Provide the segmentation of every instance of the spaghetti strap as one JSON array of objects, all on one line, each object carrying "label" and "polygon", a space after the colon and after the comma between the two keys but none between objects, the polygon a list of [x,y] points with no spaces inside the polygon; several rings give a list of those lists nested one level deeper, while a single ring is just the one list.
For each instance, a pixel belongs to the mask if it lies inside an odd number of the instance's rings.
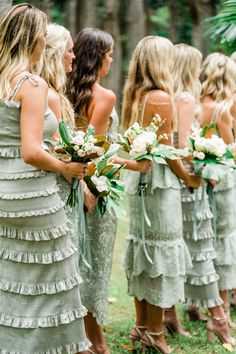
[{"label": "spaghetti strap", "polygon": [[147,100],[147,99],[149,95],[152,91],[150,91],[145,95],[143,104],[141,112],[140,122],[141,126],[143,126],[144,116],[146,106]]},{"label": "spaghetti strap", "polygon": [[14,101],[14,99],[19,91],[24,82],[28,79],[30,83],[34,86],[38,86],[39,85],[39,81],[36,76],[31,74],[27,72],[21,77],[20,78],[14,87],[11,94],[8,98],[8,100]]}]

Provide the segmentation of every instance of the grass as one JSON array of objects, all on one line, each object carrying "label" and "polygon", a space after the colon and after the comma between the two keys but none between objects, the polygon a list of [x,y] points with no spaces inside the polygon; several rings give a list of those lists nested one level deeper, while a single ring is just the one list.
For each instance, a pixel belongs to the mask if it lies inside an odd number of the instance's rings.
[{"label": "grass", "polygon": [[[118,225],[117,239],[115,248],[113,268],[111,280],[110,293],[110,299],[109,310],[110,318],[109,325],[104,328],[111,354],[128,354],[130,353],[141,354],[141,350],[132,351],[128,336],[130,331],[134,324],[135,314],[134,312],[133,299],[127,295],[127,283],[125,273],[121,268],[122,256],[124,252],[125,240],[128,230],[128,220],[124,221],[120,221]],[[182,321],[185,329],[191,332],[191,337],[186,338],[178,335],[174,336],[167,335],[166,337],[168,344],[172,349],[172,354],[220,354],[229,353],[222,346],[218,339],[214,344],[207,344],[205,323]],[[183,308],[179,306],[178,311],[182,320],[183,320]],[[235,309],[232,316],[235,321],[236,319],[236,311]],[[232,331],[232,335],[236,336],[236,330]]]}]

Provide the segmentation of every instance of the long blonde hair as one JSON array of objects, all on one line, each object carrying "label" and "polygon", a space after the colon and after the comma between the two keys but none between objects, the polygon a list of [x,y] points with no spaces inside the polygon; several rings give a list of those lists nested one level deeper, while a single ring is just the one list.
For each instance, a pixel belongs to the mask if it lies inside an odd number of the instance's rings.
[{"label": "long blonde hair", "polygon": [[173,49],[174,47],[171,41],[163,37],[155,36],[147,36],[139,42],[134,51],[130,62],[128,74],[124,90],[124,94],[122,112],[122,125],[126,130],[132,123],[140,120],[141,110],[145,94],[152,90],[162,90],[173,96],[173,81],[171,72],[173,68]]},{"label": "long blonde hair", "polygon": [[232,95],[236,90],[236,65],[232,59],[223,54],[219,53],[212,53],[204,60],[200,77],[200,80],[202,84],[202,88],[201,99],[202,99],[206,96],[210,97],[217,102],[215,112],[216,116],[221,114],[224,111],[229,113],[231,108],[233,104],[233,99]]},{"label": "long blonde hair", "polygon": [[32,54],[39,39],[45,33],[47,20],[46,16],[43,12],[29,4],[18,4],[9,9],[0,19],[0,97],[4,96],[9,97],[11,94],[11,88],[10,83],[12,78],[21,72],[27,70],[31,54]]},{"label": "long blonde hair", "polygon": [[193,47],[186,44],[180,44],[174,45],[174,69],[173,73],[174,81],[174,89],[175,95],[184,91],[191,93],[198,102],[201,92],[201,84],[199,78],[201,66],[202,59],[202,55],[200,51]]},{"label": "long blonde hair", "polygon": [[60,25],[56,24],[49,24],[47,27],[46,48],[37,69],[38,74],[45,79],[49,87],[59,95],[61,106],[62,118],[65,122],[73,127],[75,125],[74,120],[74,113],[71,105],[65,94],[66,74],[64,66],[63,61],[64,54],[67,46],[68,41],[70,38],[70,32],[64,27]]}]

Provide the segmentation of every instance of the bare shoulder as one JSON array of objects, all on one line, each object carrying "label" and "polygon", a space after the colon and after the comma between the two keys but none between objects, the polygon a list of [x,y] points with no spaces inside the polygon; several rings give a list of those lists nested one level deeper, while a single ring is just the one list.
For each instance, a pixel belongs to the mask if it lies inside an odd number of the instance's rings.
[{"label": "bare shoulder", "polygon": [[102,99],[114,105],[115,105],[116,99],[116,97],[113,91],[105,88],[100,85],[96,85],[94,88],[93,93],[93,98],[96,100],[100,100]]},{"label": "bare shoulder", "polygon": [[147,100],[149,104],[157,105],[160,104],[164,104],[168,105],[169,104],[171,105],[172,103],[171,96],[166,92],[162,90],[153,90],[149,95]]},{"label": "bare shoulder", "polygon": [[[42,95],[47,94],[48,90],[48,86],[45,80],[40,77],[36,75],[29,74],[22,82],[16,95],[16,99],[18,100],[22,100],[26,97],[31,97],[33,100],[34,96],[36,97],[40,97],[37,95],[44,94]],[[18,85],[23,77],[23,76],[18,75],[12,80],[11,84],[13,89]]]},{"label": "bare shoulder", "polygon": [[187,92],[182,92],[178,94],[175,97],[175,102],[180,105],[187,105],[191,106],[196,104],[196,100],[194,96],[191,93]]}]

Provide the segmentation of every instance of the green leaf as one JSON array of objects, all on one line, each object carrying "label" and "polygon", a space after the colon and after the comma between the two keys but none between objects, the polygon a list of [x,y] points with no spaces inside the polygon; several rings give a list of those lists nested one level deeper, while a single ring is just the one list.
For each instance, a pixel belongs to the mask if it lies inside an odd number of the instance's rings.
[{"label": "green leaf", "polygon": [[63,141],[67,146],[71,146],[72,144],[71,139],[70,141],[70,137],[69,135],[67,126],[64,121],[60,121],[59,126],[59,130],[61,137]]},{"label": "green leaf", "polygon": [[105,168],[107,164],[107,160],[105,159],[102,160],[97,163],[97,164],[96,168],[99,175],[100,175],[101,171]]},{"label": "green leaf", "polygon": [[155,162],[159,164],[163,164],[167,165],[167,163],[164,158],[156,156],[153,157],[153,158]]}]

